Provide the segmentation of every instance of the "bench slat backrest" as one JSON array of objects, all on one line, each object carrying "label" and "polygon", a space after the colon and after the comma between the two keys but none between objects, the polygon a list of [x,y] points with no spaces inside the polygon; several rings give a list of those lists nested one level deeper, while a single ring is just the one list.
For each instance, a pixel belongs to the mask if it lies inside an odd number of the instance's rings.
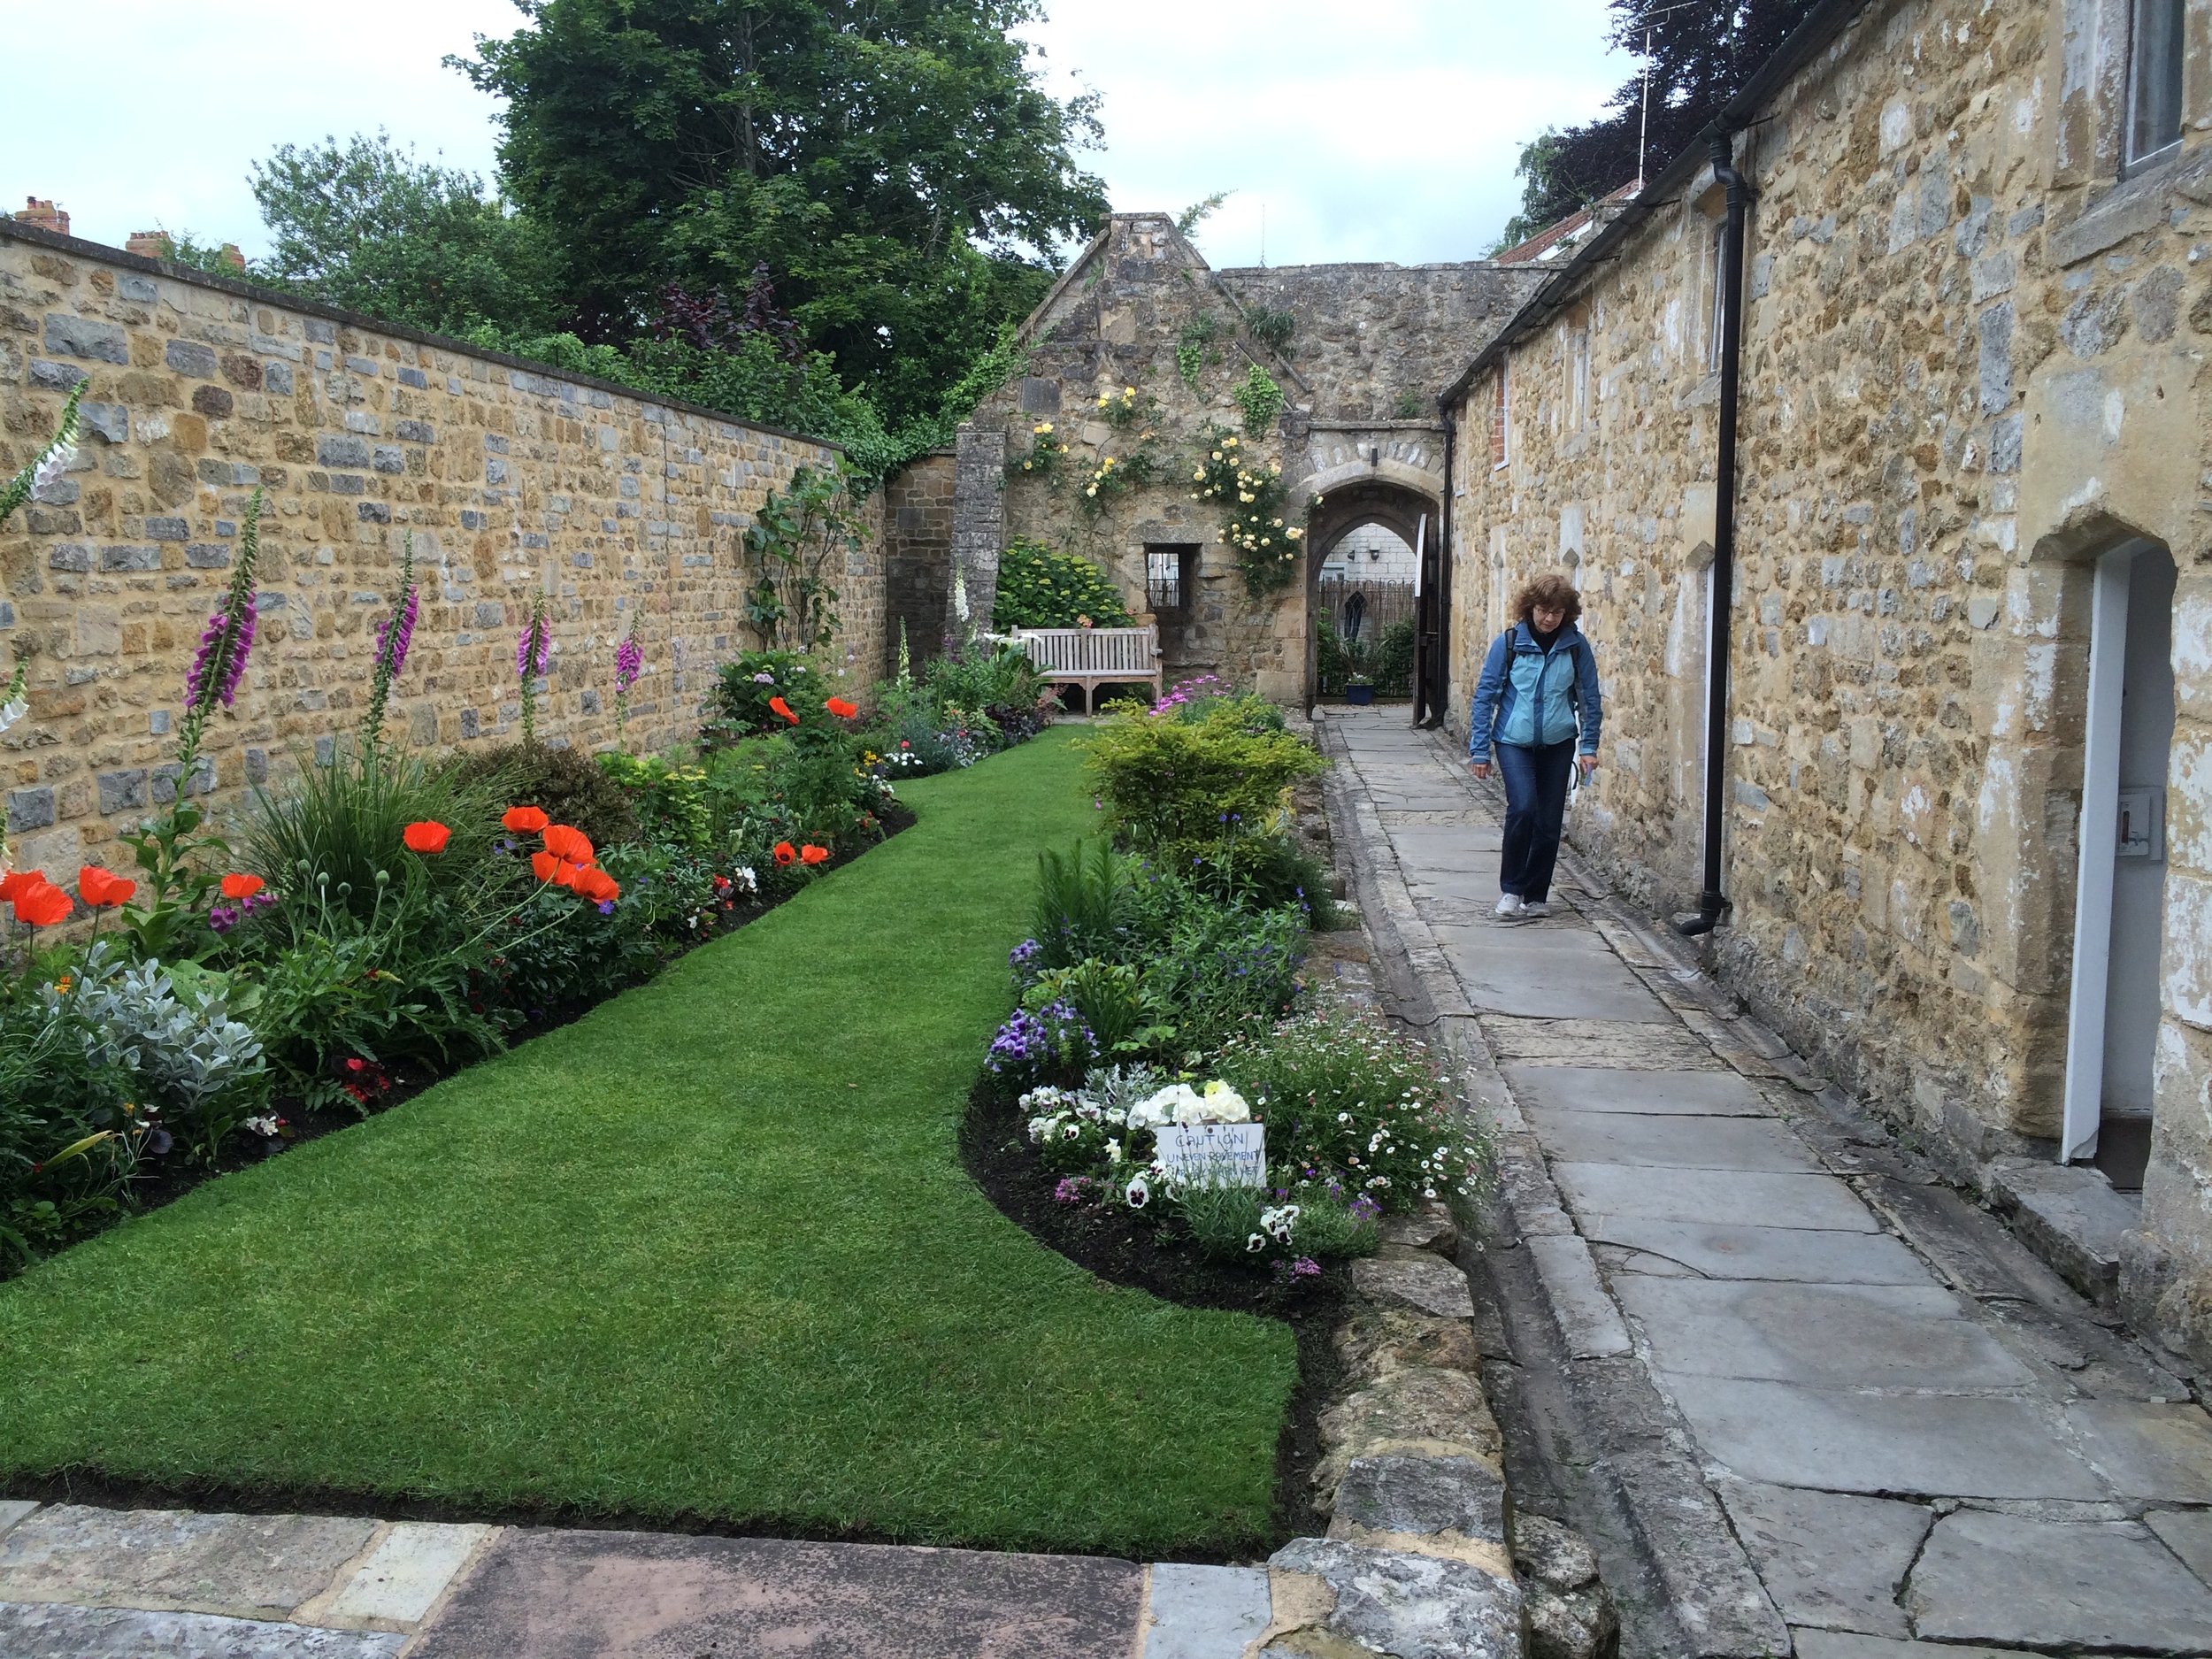
[{"label": "bench slat backrest", "polygon": [[1156,627],[1104,629],[1018,629],[1017,637],[1033,661],[1046,672],[1085,677],[1121,672],[1150,679],[1157,671]]}]

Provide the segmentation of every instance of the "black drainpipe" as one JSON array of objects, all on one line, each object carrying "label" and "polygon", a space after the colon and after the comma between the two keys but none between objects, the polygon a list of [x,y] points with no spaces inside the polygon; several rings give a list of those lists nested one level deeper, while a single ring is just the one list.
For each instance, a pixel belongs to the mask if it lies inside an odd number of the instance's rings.
[{"label": "black drainpipe", "polygon": [[1732,613],[1738,419],[1746,211],[1752,194],[1748,183],[1732,166],[1732,134],[1724,130],[1712,134],[1710,151],[1716,179],[1725,187],[1726,218],[1722,257],[1723,310],[1717,446],[1716,518],[1711,578],[1713,611],[1709,637],[1710,664],[1706,741],[1703,888],[1696,914],[1676,918],[1675,926],[1685,935],[1703,934],[1717,926],[1730,904],[1722,889],[1728,738],[1727,719]]},{"label": "black drainpipe", "polygon": [[1421,688],[1416,709],[1416,724],[1432,730],[1440,726],[1448,704],[1448,649],[1451,582],[1450,549],[1456,428],[1455,413],[1447,406],[1441,410],[1445,430],[1442,495],[1434,546],[1437,572],[1431,611],[1437,622],[1421,661],[1417,663],[1417,683]]}]

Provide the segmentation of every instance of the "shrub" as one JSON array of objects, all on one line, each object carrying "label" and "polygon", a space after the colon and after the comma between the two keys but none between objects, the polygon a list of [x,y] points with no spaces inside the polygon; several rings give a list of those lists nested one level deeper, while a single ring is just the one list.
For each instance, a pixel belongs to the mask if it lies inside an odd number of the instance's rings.
[{"label": "shrub", "polygon": [[712,843],[713,815],[706,790],[707,772],[703,767],[673,764],[659,757],[637,757],[618,750],[599,754],[596,764],[622,788],[630,803],[642,837],[649,841],[703,851]]},{"label": "shrub", "polygon": [[1129,626],[1131,617],[1112,581],[1094,564],[1082,555],[1056,550],[1035,540],[1012,537],[1001,557],[992,626],[1001,632],[1020,627],[1060,628],[1080,626],[1085,619],[1096,627]]},{"label": "shrub", "polygon": [[1235,835],[1189,857],[1178,869],[1194,887],[1225,902],[1242,903],[1261,910],[1290,905],[1301,910],[1316,931],[1325,930],[1334,921],[1331,872],[1324,863],[1289,835],[1265,833]]},{"label": "shrub", "polygon": [[1000,710],[1034,711],[1044,695],[1048,685],[1025,651],[1010,645],[941,657],[929,664],[921,684],[940,715],[952,710],[996,718]]},{"label": "shrub", "polygon": [[1141,716],[1120,716],[1107,722],[1089,744],[1087,774],[1104,803],[1110,825],[1119,840],[1138,849],[1207,845],[1236,833],[1266,830],[1281,818],[1290,785],[1325,769],[1325,764],[1310,746],[1285,732],[1244,730],[1236,710],[1228,707],[1194,723]]},{"label": "shrub", "polygon": [[1286,731],[1286,720],[1281,707],[1251,691],[1240,691],[1230,682],[1210,673],[1178,682],[1153,708],[1154,718],[1171,718],[1186,724],[1203,723],[1220,716],[1237,729],[1254,733]]},{"label": "shrub", "polygon": [[724,744],[748,736],[787,731],[792,725],[770,706],[780,696],[800,722],[822,723],[829,718],[822,706],[831,693],[829,677],[803,652],[792,650],[755,650],[744,652],[722,669],[702,740]]},{"label": "shrub", "polygon": [[556,823],[569,825],[583,832],[601,849],[638,839],[638,822],[624,787],[586,755],[574,749],[526,743],[495,747],[465,757],[452,768],[455,778],[486,791],[497,806],[525,804],[539,807]]},{"label": "shrub", "polygon": [[1392,1033],[1374,1016],[1322,1009],[1284,1021],[1270,1032],[1248,1035],[1225,1047],[1216,1061],[1220,1072],[1245,1094],[1266,1125],[1271,1164],[1301,1184],[1337,1182],[1355,1194],[1367,1194],[1389,1211],[1409,1209],[1417,1201],[1473,1192],[1486,1157],[1482,1143],[1457,1108],[1445,1082],[1421,1044]]},{"label": "shrub", "polygon": [[1290,1006],[1298,991],[1305,918],[1293,909],[1262,910],[1185,902],[1161,942],[1150,948],[1144,984],[1149,1003],[1172,1023],[1171,1035],[1161,1041],[1183,1056],[1209,1054],[1239,1033],[1265,1027]]}]

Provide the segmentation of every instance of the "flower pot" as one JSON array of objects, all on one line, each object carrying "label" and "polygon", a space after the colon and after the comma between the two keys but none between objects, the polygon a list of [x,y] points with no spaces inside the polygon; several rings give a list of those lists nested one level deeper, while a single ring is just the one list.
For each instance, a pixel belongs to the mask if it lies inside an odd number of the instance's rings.
[{"label": "flower pot", "polygon": [[1346,685],[1345,700],[1349,704],[1356,706],[1369,706],[1374,702],[1374,688],[1371,684],[1354,683]]}]

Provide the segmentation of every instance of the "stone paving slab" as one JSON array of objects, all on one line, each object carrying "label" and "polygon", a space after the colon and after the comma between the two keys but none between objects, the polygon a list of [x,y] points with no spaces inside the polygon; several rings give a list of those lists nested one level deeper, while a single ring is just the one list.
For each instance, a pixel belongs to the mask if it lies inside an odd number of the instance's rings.
[{"label": "stone paving slab", "polygon": [[1820,1167],[1800,1139],[1784,1125],[1770,1119],[1555,1111],[1532,1107],[1525,1113],[1548,1155],[1563,1162],[1789,1173],[1822,1173]]},{"label": "stone paving slab", "polygon": [[1554,1110],[1609,1114],[1770,1117],[1773,1111],[1754,1085],[1732,1071],[1649,1071],[1588,1066],[1509,1064],[1502,1069],[1512,1089],[1526,1106]]},{"label": "stone paving slab", "polygon": [[1766,1281],[1667,1279],[1629,1275],[1617,1281],[1615,1292],[1643,1328],[1658,1367],[1670,1374],[1759,1379],[1828,1387],[1909,1387],[1954,1392],[2029,1386],[2035,1376],[1969,1317],[1954,1294],[1933,1286],[1845,1286]]},{"label": "stone paving slab", "polygon": [[1913,1633],[1897,1597],[1935,1516],[1924,1506],[1888,1500],[1731,1481],[1719,1482],[1719,1494],[1777,1606],[1789,1623],[1906,1639]]},{"label": "stone paving slab", "polygon": [[1264,1569],[1160,1563],[1151,1567],[1147,1600],[1147,1622],[1141,1659],[1236,1659],[1268,1628],[1271,1598]]},{"label": "stone paving slab", "polygon": [[1647,1071],[1654,1072],[1722,1069],[1723,1064],[1708,1044],[1678,1025],[1609,1022],[1578,1018],[1525,1018],[1493,1014],[1483,1017],[1482,1028],[1499,1063],[1555,1064],[1565,1066]]},{"label": "stone paving slab", "polygon": [[2190,1574],[2147,1527],[2132,1522],[2064,1522],[1965,1508],[1937,1522],[1915,1571],[1905,1604],[1921,1637],[1945,1640],[2200,1653],[2212,1646],[2212,1592]]},{"label": "stone paving slab", "polygon": [[1619,1217],[1694,1223],[1724,1215],[1740,1225],[1871,1233],[1879,1231],[1871,1216],[1846,1184],[1830,1176],[1676,1168],[1645,1170],[1610,1163],[1558,1162],[1552,1171],[1579,1217]]},{"label": "stone paving slab", "polygon": [[493,1544],[412,1650],[411,1659],[692,1659],[693,1655],[778,1655],[797,1659],[938,1659],[972,1653],[999,1659],[1131,1659],[1143,1588],[1143,1570],[1133,1563],[1095,1558],[604,1532],[511,1529]]},{"label": "stone paving slab", "polygon": [[2018,1653],[1988,1647],[1893,1640],[1851,1632],[1807,1629],[1794,1632],[1796,1659],[2019,1659]]},{"label": "stone paving slab", "polygon": [[2144,1517],[2148,1526],[2186,1567],[2207,1584],[2212,1584],[2212,1510],[2151,1510]]},{"label": "stone paving slab", "polygon": [[473,1552],[496,1531],[487,1525],[401,1523],[393,1525],[356,1571],[319,1607],[311,1602],[299,1616],[334,1624],[369,1623],[412,1625],[422,1620]]},{"label": "stone paving slab", "polygon": [[1612,971],[1618,962],[1601,935],[1569,915],[1557,913],[1542,919],[1517,921],[1489,917],[1479,921],[1436,920],[1430,928],[1439,945],[1455,963],[1492,957],[1509,963],[1532,959],[1540,964],[1562,955],[1586,965]]},{"label": "stone paving slab", "polygon": [[1583,1231],[1588,1239],[1672,1262],[1696,1276],[1717,1279],[1788,1280],[1810,1283],[1922,1285],[1933,1282],[1928,1268],[1900,1241],[1889,1234],[1671,1221],[1606,1216],[1585,1218]]},{"label": "stone paving slab", "polygon": [[333,1630],[283,1622],[263,1622],[185,1612],[77,1607],[67,1603],[0,1603],[0,1655],[8,1659],[396,1659],[409,1638],[400,1633]]},{"label": "stone paving slab", "polygon": [[2066,1409],[2067,1421],[2080,1439],[2085,1457],[2107,1478],[2123,1497],[2185,1503],[2212,1503],[2212,1419],[2196,1404],[2154,1404],[2120,1399],[2076,1402]]},{"label": "stone paving slab", "polygon": [[365,1548],[377,1525],[371,1520],[329,1517],[208,1514],[173,1510],[113,1510],[72,1504],[43,1508],[0,1538],[0,1601],[60,1601],[184,1609],[248,1617],[282,1618],[326,1589],[340,1568]]},{"label": "stone paving slab", "polygon": [[35,1501],[0,1501],[0,1537],[4,1537],[18,1523],[27,1517],[39,1507]]},{"label": "stone paving slab", "polygon": [[1770,1380],[1686,1376],[1669,1376],[1666,1385],[1708,1457],[1744,1480],[1852,1493],[2014,1499],[2107,1500],[2110,1490],[2058,1437],[2049,1416],[2031,1401],[2010,1395],[1901,1394],[1820,1388]]},{"label": "stone paving slab", "polygon": [[1503,959],[1450,959],[1468,1004],[1479,1012],[1530,1018],[1563,1018],[1664,1025],[1673,1018],[1663,1004],[1632,976],[1610,964],[1601,972],[1561,952],[1531,952]]},{"label": "stone paving slab", "polygon": [[1580,1237],[1571,1235],[1531,1237],[1525,1240],[1550,1297],[1553,1311],[1572,1357],[1592,1358],[1630,1353],[1633,1344],[1614,1302],[1601,1284],[1588,1244]]}]

